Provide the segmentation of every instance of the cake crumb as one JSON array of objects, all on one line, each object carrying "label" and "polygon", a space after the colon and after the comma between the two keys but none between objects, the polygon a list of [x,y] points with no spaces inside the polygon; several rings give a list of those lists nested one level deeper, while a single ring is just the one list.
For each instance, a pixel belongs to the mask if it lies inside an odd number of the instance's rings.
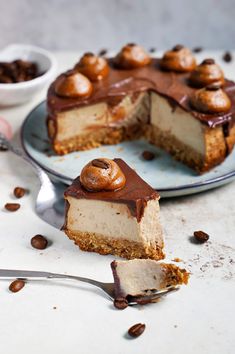
[{"label": "cake crumb", "polygon": [[172,261],[177,262],[182,262],[183,260],[178,257],[174,257],[176,258],[172,259]]}]

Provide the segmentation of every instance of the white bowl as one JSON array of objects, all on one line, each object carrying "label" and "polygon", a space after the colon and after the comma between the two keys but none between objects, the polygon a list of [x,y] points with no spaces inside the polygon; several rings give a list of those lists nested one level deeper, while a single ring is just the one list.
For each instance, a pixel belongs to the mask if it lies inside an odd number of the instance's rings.
[{"label": "white bowl", "polygon": [[57,62],[53,55],[48,51],[35,46],[20,44],[12,44],[3,49],[0,53],[0,61],[10,62],[17,59],[21,59],[36,62],[40,72],[44,73],[42,75],[34,79],[28,81],[17,83],[12,83],[6,84],[0,83],[0,105],[3,106],[15,105],[23,103],[31,100],[35,94],[37,94],[45,85],[50,83],[55,75],[57,67]]}]

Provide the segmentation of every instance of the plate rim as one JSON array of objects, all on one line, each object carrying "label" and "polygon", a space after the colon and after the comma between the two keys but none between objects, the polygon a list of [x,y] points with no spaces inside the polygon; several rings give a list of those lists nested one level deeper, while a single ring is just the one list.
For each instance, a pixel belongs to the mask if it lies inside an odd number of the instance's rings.
[{"label": "plate rim", "polygon": [[[40,167],[45,171],[50,174],[61,180],[66,181],[70,183],[72,183],[73,179],[57,172],[42,164],[31,155],[27,149],[25,143],[24,135],[25,129],[26,126],[28,121],[32,115],[40,106],[45,105],[46,107],[46,100],[44,100],[39,103],[32,109],[29,111],[24,120],[21,126],[20,131],[20,136],[21,144],[25,154]],[[209,185],[217,184],[218,182],[225,181],[232,178],[233,177],[235,177],[235,169],[233,170],[220,176],[203,181],[194,183],[189,185],[181,185],[177,187],[159,188],[152,187],[159,192],[171,192],[183,190],[188,190],[197,188]]]}]

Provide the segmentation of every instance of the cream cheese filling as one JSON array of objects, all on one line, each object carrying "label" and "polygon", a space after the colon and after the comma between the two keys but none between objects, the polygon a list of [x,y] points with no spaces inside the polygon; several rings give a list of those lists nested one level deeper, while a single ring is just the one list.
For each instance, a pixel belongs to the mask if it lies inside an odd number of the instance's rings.
[{"label": "cream cheese filling", "polygon": [[158,200],[152,200],[148,201],[144,211],[144,214],[140,222],[132,215],[127,205],[120,203],[115,203],[107,201],[81,199],[77,199],[70,196],[67,198],[69,205],[67,216],[67,229],[73,232],[83,232],[94,233],[108,238],[119,239],[125,239],[130,241],[143,243],[148,246],[156,247],[156,244],[161,247],[163,246],[163,242],[162,231],[159,220],[159,205]]}]

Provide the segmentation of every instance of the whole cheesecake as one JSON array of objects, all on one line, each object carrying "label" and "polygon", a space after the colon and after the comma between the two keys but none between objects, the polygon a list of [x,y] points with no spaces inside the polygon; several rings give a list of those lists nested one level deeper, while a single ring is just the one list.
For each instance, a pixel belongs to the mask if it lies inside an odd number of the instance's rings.
[{"label": "whole cheesecake", "polygon": [[209,170],[223,161],[232,150],[235,142],[235,83],[224,78],[223,72],[213,59],[207,59],[198,65],[190,50],[179,45],[166,52],[163,57],[158,59],[152,58],[140,46],[133,44],[127,44],[115,58],[106,59],[90,53],[85,54],[72,70],[62,74],[53,82],[49,89],[47,99],[48,117],[47,122],[48,132],[54,151],[58,154],[65,154],[73,151],[90,149],[105,144],[115,144],[125,140],[132,140],[145,137],[147,141],[166,150],[174,157],[201,173]]},{"label": "whole cheesecake", "polygon": [[117,159],[111,160],[102,158],[93,160],[86,165],[83,169],[80,176],[74,180],[71,186],[65,191],[66,209],[66,214],[65,223],[63,228],[68,237],[74,241],[82,250],[87,251],[97,252],[101,254],[112,254],[129,259],[138,258],[149,258],[158,260],[164,258],[162,229],[159,220],[159,194],[154,190],[144,181],[121,159]]}]

